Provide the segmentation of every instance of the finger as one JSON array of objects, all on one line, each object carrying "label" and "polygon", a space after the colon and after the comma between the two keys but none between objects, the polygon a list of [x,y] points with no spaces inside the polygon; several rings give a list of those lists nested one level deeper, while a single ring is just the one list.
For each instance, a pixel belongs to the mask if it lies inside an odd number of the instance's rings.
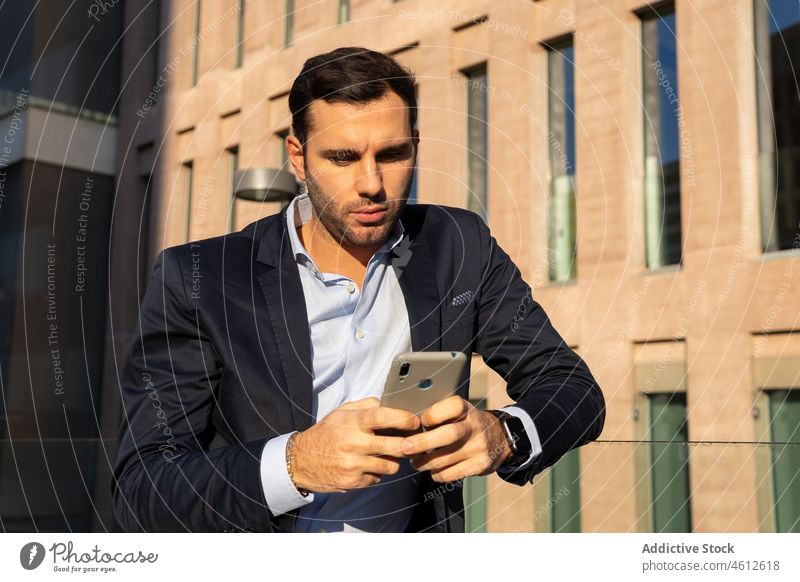
[{"label": "finger", "polygon": [[465,423],[448,423],[431,430],[406,437],[401,445],[401,451],[407,455],[410,455],[427,452],[437,448],[444,447],[463,441],[468,435],[468,430]]},{"label": "finger", "polygon": [[479,474],[479,470],[475,464],[469,460],[465,460],[455,465],[439,470],[431,471],[431,477],[433,481],[441,483],[447,483],[454,482],[467,477]]},{"label": "finger", "polygon": [[364,472],[367,473],[381,475],[392,475],[398,472],[400,467],[400,462],[390,457],[375,456],[365,457],[365,467]]},{"label": "finger", "polygon": [[370,487],[371,486],[376,485],[381,482],[382,474],[378,473],[365,472],[362,477],[359,483],[354,489]]},{"label": "finger", "polygon": [[352,401],[348,401],[341,405],[340,408],[345,409],[366,409],[378,407],[380,404],[380,400],[375,397],[368,397],[363,399]]},{"label": "finger", "polygon": [[469,403],[461,397],[457,395],[453,395],[437,402],[422,413],[421,418],[422,424],[426,427],[434,427],[447,422],[455,422],[466,416],[469,409]]},{"label": "finger", "polygon": [[416,430],[420,425],[420,419],[411,412],[404,410],[386,407],[375,407],[360,411],[358,417],[358,424],[363,428],[375,430],[391,428],[410,431]]},{"label": "finger", "polygon": [[401,447],[405,437],[401,436],[384,436],[377,435],[368,437],[366,449],[366,454],[371,455],[382,455],[400,458],[406,456],[401,449]]},{"label": "finger", "polygon": [[410,462],[412,467],[418,471],[439,471],[445,468],[453,466],[469,458],[464,449],[460,444],[456,444],[445,447],[433,451],[412,456]]}]

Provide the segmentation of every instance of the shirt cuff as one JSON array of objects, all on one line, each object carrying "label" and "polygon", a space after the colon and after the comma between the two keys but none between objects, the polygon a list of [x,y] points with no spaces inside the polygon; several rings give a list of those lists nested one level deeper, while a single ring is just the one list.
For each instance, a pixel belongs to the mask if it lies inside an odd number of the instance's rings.
[{"label": "shirt cuff", "polygon": [[540,442],[538,433],[530,416],[524,409],[516,406],[507,406],[500,409],[506,412],[521,419],[527,435],[531,444],[531,452],[528,458],[523,464],[511,468],[506,466],[502,466],[496,470],[499,472],[509,473],[527,469],[542,452],[542,448]]},{"label": "shirt cuff", "polygon": [[312,502],[315,494],[311,493],[307,496],[301,495],[290,478],[286,464],[286,444],[292,433],[288,433],[271,439],[267,441],[262,451],[260,466],[260,472],[261,482],[267,504],[271,512],[277,516],[291,511]]}]

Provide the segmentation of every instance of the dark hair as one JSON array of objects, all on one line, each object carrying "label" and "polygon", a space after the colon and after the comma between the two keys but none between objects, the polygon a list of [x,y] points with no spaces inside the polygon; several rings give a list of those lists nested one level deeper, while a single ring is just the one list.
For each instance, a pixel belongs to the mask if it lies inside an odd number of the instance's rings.
[{"label": "dark hair", "polygon": [[309,125],[308,108],[314,100],[323,99],[327,102],[365,103],[379,99],[389,90],[395,91],[409,107],[410,128],[416,126],[417,108],[414,75],[390,56],[361,47],[343,47],[306,60],[300,73],[295,80],[289,93],[289,106],[292,116],[293,133],[303,146],[306,142]]}]

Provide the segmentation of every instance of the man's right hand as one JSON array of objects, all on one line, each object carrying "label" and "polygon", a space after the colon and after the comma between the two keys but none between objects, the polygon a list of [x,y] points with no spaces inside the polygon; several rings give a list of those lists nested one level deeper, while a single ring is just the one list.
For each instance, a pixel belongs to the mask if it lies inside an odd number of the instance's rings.
[{"label": "man's right hand", "polygon": [[383,475],[396,474],[400,467],[399,459],[405,456],[400,449],[404,436],[377,436],[374,431],[384,428],[393,428],[405,431],[416,431],[420,426],[420,419],[411,412],[393,408],[381,407],[379,398],[371,397],[361,400],[348,402],[330,413],[325,418],[308,429],[297,434],[292,447],[292,472],[296,487],[315,492],[344,492],[351,489],[361,488],[377,484]]}]

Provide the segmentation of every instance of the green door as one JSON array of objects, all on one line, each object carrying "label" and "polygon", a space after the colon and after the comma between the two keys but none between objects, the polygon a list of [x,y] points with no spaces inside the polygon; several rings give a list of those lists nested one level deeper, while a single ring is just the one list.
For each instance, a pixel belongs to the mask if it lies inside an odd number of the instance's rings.
[{"label": "green door", "polygon": [[772,477],[774,489],[776,532],[800,533],[800,390],[778,390],[769,392],[771,428],[771,440],[778,444],[772,446]]},{"label": "green door", "polygon": [[686,393],[673,393],[671,394],[653,394],[649,396],[650,411],[651,455],[652,524],[654,532],[691,532],[688,444],[688,431],[686,419]]}]

